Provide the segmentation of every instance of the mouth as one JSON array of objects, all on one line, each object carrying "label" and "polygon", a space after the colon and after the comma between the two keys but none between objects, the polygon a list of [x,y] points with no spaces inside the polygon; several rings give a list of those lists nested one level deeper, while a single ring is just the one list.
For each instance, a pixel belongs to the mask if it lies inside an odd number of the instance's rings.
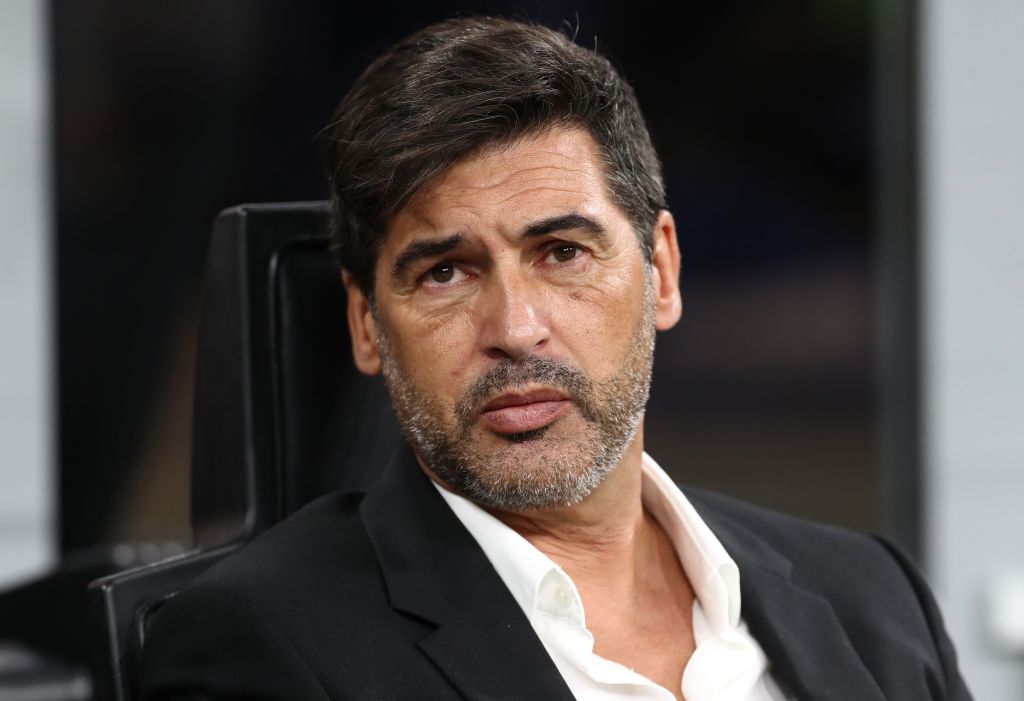
[{"label": "mouth", "polygon": [[492,432],[503,435],[522,434],[544,428],[560,418],[568,409],[571,404],[569,397],[563,392],[552,389],[538,389],[524,392],[506,392],[490,400],[483,408],[480,413],[481,424]]}]

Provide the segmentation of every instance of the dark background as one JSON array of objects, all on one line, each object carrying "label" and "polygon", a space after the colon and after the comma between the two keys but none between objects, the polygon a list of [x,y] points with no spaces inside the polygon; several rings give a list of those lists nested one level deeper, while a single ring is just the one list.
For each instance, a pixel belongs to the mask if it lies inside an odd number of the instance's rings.
[{"label": "dark background", "polygon": [[[913,477],[914,464],[893,465],[886,458],[892,412],[882,411],[885,319],[901,289],[881,284],[883,274],[902,281],[880,238],[879,126],[900,117],[879,73],[880,20],[875,3],[842,1],[683,3],[670,13],[656,4],[587,2],[457,4],[423,1],[413,7],[386,3],[232,1],[156,3],[55,0],[51,5],[57,211],[61,546],[64,551],[103,542],[157,538],[189,540],[187,491],[194,339],[206,243],[211,223],[218,210],[243,202],[321,199],[327,194],[315,137],[354,78],[382,48],[430,21],[471,12],[530,18],[569,29],[580,43],[609,53],[636,89],[664,164],[671,205],[681,234],[685,314],[680,327],[660,337],[647,427],[648,451],[680,481],[710,487],[783,510],[862,529],[894,531],[891,512],[915,510],[891,485]],[[912,548],[913,532],[894,533]]]}]

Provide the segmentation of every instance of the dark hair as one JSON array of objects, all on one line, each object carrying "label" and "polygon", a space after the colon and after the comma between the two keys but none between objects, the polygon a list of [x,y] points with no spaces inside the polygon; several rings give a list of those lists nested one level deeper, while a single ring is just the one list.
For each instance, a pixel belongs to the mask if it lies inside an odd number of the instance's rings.
[{"label": "dark hair", "polygon": [[372,299],[376,261],[389,221],[423,186],[461,159],[482,148],[511,142],[555,126],[580,126],[587,130],[598,146],[605,165],[609,194],[634,226],[646,256],[650,259],[653,226],[665,199],[661,169],[633,91],[607,59],[574,43],[569,37],[544,26],[494,18],[458,18],[431,25],[398,42],[365,70],[338,106],[323,134],[325,159],[331,187],[332,213],[332,248],[364,292]]}]

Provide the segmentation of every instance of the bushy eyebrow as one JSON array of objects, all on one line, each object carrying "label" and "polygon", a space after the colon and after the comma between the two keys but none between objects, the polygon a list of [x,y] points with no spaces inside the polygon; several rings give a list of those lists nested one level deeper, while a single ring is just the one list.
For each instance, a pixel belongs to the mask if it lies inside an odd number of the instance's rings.
[{"label": "bushy eyebrow", "polygon": [[604,238],[606,233],[604,227],[593,219],[577,213],[571,213],[553,217],[536,222],[528,226],[523,233],[523,237],[539,237],[560,231],[575,230],[582,230],[599,238]]},{"label": "bushy eyebrow", "polygon": [[[421,240],[410,243],[397,257],[392,270],[393,277],[400,278],[416,261],[444,254],[454,250],[463,241],[463,234],[457,233],[443,238]],[[606,232],[603,226],[595,220],[577,213],[572,213],[552,217],[535,222],[527,226],[522,233],[523,238],[534,238],[561,231],[582,230],[600,239],[605,238]]]},{"label": "bushy eyebrow", "polygon": [[419,260],[443,254],[455,249],[462,242],[463,234],[453,234],[444,238],[415,241],[409,244],[397,257],[393,267],[392,275],[398,279],[412,264]]}]

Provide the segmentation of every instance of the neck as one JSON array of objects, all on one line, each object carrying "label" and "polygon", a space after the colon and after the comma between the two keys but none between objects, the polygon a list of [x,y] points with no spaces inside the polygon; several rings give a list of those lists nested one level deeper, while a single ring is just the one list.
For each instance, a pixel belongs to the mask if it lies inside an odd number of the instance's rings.
[{"label": "neck", "polygon": [[621,596],[635,594],[637,575],[657,552],[657,538],[664,537],[656,523],[644,512],[641,499],[642,481],[642,432],[638,432],[617,468],[583,501],[575,505],[540,509],[518,513],[492,511],[493,515],[517,532],[566,571],[581,591],[592,590],[599,584],[603,591]]},{"label": "neck", "polygon": [[[594,637],[593,653],[638,671],[667,689],[678,689],[685,665],[694,651],[692,616],[694,594],[668,535],[642,507],[642,430],[637,433],[616,469],[586,498],[576,505],[513,513],[489,509],[494,516],[513,529],[565,571],[578,589],[585,613],[587,631]],[[682,699],[681,692],[674,691],[675,698]]]}]

